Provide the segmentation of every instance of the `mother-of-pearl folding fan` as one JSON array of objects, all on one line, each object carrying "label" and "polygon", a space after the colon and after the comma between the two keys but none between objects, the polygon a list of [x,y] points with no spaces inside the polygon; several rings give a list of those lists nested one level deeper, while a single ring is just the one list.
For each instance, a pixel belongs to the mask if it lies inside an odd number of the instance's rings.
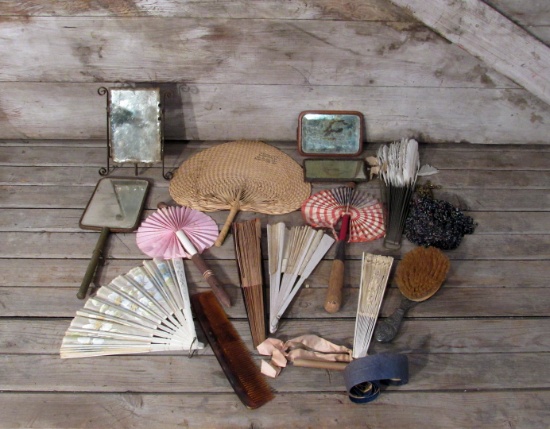
[{"label": "mother-of-pearl folding fan", "polygon": [[135,267],[125,274],[117,277],[108,284],[99,288],[95,296],[90,297],[82,309],[78,311],[65,334],[60,351],[61,358],[74,358],[107,355],[144,353],[159,351],[170,351],[193,350],[203,348],[203,344],[198,342],[192,316],[188,289],[182,260],[178,258],[171,260],[156,259],[144,261],[143,266]]}]

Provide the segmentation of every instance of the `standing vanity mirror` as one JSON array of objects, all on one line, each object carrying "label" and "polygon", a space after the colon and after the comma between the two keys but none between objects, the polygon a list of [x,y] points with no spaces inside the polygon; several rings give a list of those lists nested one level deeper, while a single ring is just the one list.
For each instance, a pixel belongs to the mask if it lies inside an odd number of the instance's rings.
[{"label": "standing vanity mirror", "polygon": [[110,172],[110,161],[118,164],[133,163],[135,167],[136,176],[139,163],[149,165],[162,162],[162,175],[167,180],[171,178],[171,173],[164,173],[164,166],[163,111],[161,100],[160,88],[108,88],[102,87],[97,91],[101,95],[107,95],[107,131],[108,135],[107,166],[100,169],[99,174],[106,177]]}]

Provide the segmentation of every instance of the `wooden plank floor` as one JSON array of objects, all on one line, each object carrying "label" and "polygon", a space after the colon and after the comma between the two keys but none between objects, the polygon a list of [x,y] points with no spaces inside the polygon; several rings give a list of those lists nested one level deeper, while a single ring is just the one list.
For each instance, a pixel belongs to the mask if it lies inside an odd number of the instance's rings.
[{"label": "wooden plank floor", "polygon": [[[447,252],[452,264],[447,282],[435,297],[410,310],[397,340],[389,344],[372,343],[370,353],[393,352],[407,354],[410,364],[410,380],[407,385],[388,388],[373,404],[355,405],[348,400],[340,372],[289,367],[270,383],[276,393],[275,399],[255,412],[245,409],[232,391],[209,347],[190,360],[184,352],[62,360],[58,357],[61,340],[75,312],[84,304],[75,296],[99,233],[80,230],[77,222],[99,177],[97,169],[105,164],[104,142],[0,141],[0,396],[2,428],[26,427],[153,428],[175,427],[208,428],[374,427],[379,428],[544,428],[550,421],[550,296],[548,289],[550,249],[550,147],[539,146],[421,145],[421,161],[441,169],[431,180],[443,187],[440,195],[458,201],[479,224],[474,234],[466,237],[458,249]],[[393,255],[397,260],[414,246],[406,240],[401,250],[390,252],[379,242],[349,245],[343,310],[332,316],[324,312],[322,305],[333,249],[313,273],[287,313],[276,336],[285,339],[310,332],[351,348],[362,252]],[[134,234],[112,234],[108,243],[108,258],[98,273],[97,284],[104,284],[138,264],[144,257],[136,246]],[[231,235],[222,247],[206,251],[205,256],[224,283],[239,284]],[[140,175],[154,179],[145,216],[161,201],[169,200],[168,182],[162,179],[160,167],[140,171]],[[184,159],[216,143],[166,144],[167,168],[177,167]],[[236,304],[227,312],[248,345],[251,341],[240,291],[235,287],[229,291]],[[271,216],[240,213],[238,220],[260,217],[264,230],[267,222],[286,221],[289,225],[302,222],[299,211],[288,215]],[[380,313],[386,318],[399,302],[399,292],[391,282]],[[187,264],[192,293],[206,288],[205,281]],[[278,147],[300,160],[292,143],[277,143]],[[378,196],[376,182],[360,185]],[[227,212],[210,214],[220,224]],[[122,168],[116,174],[133,175],[133,168]],[[367,145],[365,155],[374,154],[377,146]]]}]

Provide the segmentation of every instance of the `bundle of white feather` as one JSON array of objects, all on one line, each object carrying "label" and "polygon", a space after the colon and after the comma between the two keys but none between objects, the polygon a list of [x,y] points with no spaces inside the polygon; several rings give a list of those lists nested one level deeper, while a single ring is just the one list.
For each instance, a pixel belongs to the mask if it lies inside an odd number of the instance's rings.
[{"label": "bundle of white feather", "polygon": [[381,146],[377,152],[378,162],[380,170],[379,174],[382,181],[381,195],[385,208],[386,235],[384,239],[384,246],[395,250],[400,247],[403,229],[416,183],[420,166],[418,143],[415,139],[403,139],[399,142],[395,142],[389,145]]}]

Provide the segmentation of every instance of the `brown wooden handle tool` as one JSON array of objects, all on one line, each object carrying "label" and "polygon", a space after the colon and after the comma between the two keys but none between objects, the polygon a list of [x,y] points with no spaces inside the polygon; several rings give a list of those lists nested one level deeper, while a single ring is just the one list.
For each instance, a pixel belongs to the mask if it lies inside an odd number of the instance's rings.
[{"label": "brown wooden handle tool", "polygon": [[[179,231],[175,233],[186,251],[190,256],[190,258],[194,264],[199,270],[211,288],[214,294],[221,304],[227,307],[231,307],[231,301],[229,296],[223,287],[222,283],[219,281],[195,247],[182,231]],[[168,207],[165,203],[160,202],[156,205],[160,209]]]},{"label": "brown wooden handle tool", "polygon": [[350,215],[347,214],[342,217],[341,227],[338,238],[336,249],[336,253],[332,264],[324,306],[325,310],[329,313],[335,313],[339,311],[342,301],[342,292],[344,281],[344,276],[345,272],[344,268],[345,254],[345,244],[348,234]]},{"label": "brown wooden handle tool", "polygon": [[221,304],[227,307],[231,307],[231,301],[229,296],[223,288],[222,284],[210,269],[200,254],[198,253],[192,255],[191,259],[195,265],[199,270],[211,288],[214,294]]},{"label": "brown wooden handle tool", "polygon": [[238,397],[247,408],[256,409],[274,398],[273,393],[244,342],[222,308],[211,292],[203,292],[191,295],[190,300],[197,319],[223,371]]},{"label": "brown wooden handle tool", "polygon": [[343,371],[348,364],[347,362],[333,361],[324,361],[311,359],[301,358],[297,358],[293,360],[293,365],[297,367],[304,367],[321,369]]}]

